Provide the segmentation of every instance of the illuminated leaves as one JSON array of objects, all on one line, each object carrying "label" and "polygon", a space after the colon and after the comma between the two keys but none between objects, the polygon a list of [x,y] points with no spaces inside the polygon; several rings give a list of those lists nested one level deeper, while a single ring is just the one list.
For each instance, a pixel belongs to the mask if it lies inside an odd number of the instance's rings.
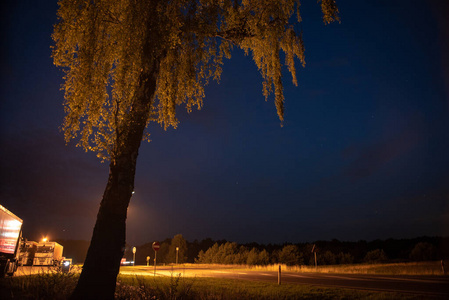
[{"label": "illuminated leaves", "polygon": [[[133,0],[60,0],[58,14],[59,21],[55,26],[53,37],[54,42],[53,57],[55,65],[63,67],[65,71],[64,84],[66,117],[62,128],[67,141],[78,137],[80,146],[96,152],[104,159],[117,154],[125,141],[122,137],[131,131],[136,122],[131,115],[132,110],[140,109],[146,113],[146,126],[155,121],[165,128],[177,125],[176,106],[183,104],[189,112],[195,107],[200,110],[204,96],[204,88],[211,79],[218,81],[221,77],[223,58],[230,58],[233,47],[241,48],[252,57],[262,76],[262,92],[267,100],[273,93],[279,119],[283,121],[284,105],[281,53],[285,57],[284,63],[292,77],[293,84],[297,85],[295,59],[305,65],[303,40],[294,25],[302,20],[299,12],[300,0],[189,0],[155,1]],[[334,0],[321,0],[324,23],[339,20],[337,7]],[[148,76],[156,78],[156,87],[144,96],[151,98],[146,102],[139,98]],[[150,104],[142,107],[141,102]]]}]

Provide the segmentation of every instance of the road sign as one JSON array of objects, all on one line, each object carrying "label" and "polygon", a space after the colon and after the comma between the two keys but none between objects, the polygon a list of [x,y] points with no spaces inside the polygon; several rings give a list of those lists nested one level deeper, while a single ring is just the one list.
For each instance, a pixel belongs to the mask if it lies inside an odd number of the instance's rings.
[{"label": "road sign", "polygon": [[134,255],[136,252],[136,247],[133,247],[132,251]]},{"label": "road sign", "polygon": [[152,245],[152,247],[154,251],[158,251],[160,247],[160,244],[158,242],[154,242]]}]

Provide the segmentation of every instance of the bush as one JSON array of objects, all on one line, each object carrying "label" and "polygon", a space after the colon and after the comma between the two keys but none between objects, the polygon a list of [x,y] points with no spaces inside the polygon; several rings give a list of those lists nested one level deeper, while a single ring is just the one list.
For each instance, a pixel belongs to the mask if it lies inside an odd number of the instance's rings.
[{"label": "bush", "polygon": [[337,257],[339,265],[340,264],[352,264],[354,262],[354,258],[351,254],[347,253],[344,253],[340,252]]},{"label": "bush", "polygon": [[330,251],[326,251],[325,253],[321,255],[320,260],[320,264],[323,265],[335,265],[336,263],[336,256]]},{"label": "bush", "polygon": [[436,255],[436,250],[435,246],[429,243],[425,242],[419,242],[421,243],[417,243],[411,252],[409,256],[411,260],[416,261],[427,261],[434,260]]},{"label": "bush", "polygon": [[387,257],[383,249],[378,249],[370,251],[365,255],[364,261],[368,263],[378,263],[385,262],[387,259]]}]

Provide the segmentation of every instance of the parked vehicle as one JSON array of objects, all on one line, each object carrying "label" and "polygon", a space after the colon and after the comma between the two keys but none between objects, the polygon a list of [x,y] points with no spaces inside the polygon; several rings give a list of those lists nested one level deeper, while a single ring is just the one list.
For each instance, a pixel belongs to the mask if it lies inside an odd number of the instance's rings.
[{"label": "parked vehicle", "polygon": [[70,258],[63,258],[62,262],[61,260],[61,265],[60,267],[62,272],[66,273],[70,271],[72,267],[72,259]]},{"label": "parked vehicle", "polygon": [[1,205],[0,206],[0,277],[4,277],[6,275],[12,276],[17,269],[19,261],[19,251],[22,233],[22,227],[23,221],[18,217]]},{"label": "parked vehicle", "polygon": [[39,243],[32,241],[24,241],[20,250],[19,263],[19,265],[28,266],[32,266],[37,248],[37,244]]},{"label": "parked vehicle", "polygon": [[59,266],[63,258],[63,246],[55,242],[41,242],[37,244],[37,249],[35,254],[34,259],[33,265],[38,266]]}]

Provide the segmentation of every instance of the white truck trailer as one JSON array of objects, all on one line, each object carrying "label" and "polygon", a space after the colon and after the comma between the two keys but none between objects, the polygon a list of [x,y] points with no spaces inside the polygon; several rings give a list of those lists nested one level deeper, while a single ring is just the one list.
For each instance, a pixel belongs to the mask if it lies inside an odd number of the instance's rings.
[{"label": "white truck trailer", "polygon": [[22,227],[23,221],[18,217],[1,205],[0,206],[0,277],[4,277],[6,275],[12,276],[17,269],[19,261],[19,251],[21,240],[22,231]]},{"label": "white truck trailer", "polygon": [[63,246],[55,242],[39,242],[37,245],[37,249],[34,256],[34,260],[33,265],[38,266],[59,266],[63,258]]}]

